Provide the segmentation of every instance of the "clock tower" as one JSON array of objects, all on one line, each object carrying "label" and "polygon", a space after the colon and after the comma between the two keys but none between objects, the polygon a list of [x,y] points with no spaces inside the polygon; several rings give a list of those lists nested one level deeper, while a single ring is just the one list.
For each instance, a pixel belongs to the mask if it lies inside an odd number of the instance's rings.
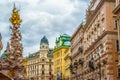
[{"label": "clock tower", "polygon": [[47,38],[46,37],[45,35],[41,40],[40,45],[40,49],[43,50],[47,50],[49,47],[49,43]]}]

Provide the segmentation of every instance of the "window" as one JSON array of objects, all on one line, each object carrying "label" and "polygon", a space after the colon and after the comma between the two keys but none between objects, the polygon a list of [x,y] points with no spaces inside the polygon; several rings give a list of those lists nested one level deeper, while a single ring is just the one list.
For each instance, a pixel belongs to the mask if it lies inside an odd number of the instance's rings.
[{"label": "window", "polygon": [[98,52],[100,56],[102,55],[101,52],[101,47],[99,46],[98,48]]},{"label": "window", "polygon": [[101,14],[104,15],[104,6],[101,10]]},{"label": "window", "polygon": [[43,58],[42,61],[45,61]]},{"label": "window", "polygon": [[50,70],[51,68],[51,63],[49,66]]},{"label": "window", "polygon": [[102,28],[104,32],[105,29],[104,18],[102,21]]},{"label": "window", "polygon": [[100,27],[98,27],[98,31],[97,36],[100,36]]},{"label": "window", "polygon": [[92,34],[92,42],[94,42],[94,34]]},{"label": "window", "polygon": [[115,30],[116,29],[118,28],[118,20],[115,20],[114,23]]},{"label": "window", "polygon": [[58,58],[60,55],[60,53],[58,53],[57,56]]},{"label": "window", "polygon": [[44,68],[44,64],[42,64],[42,68]]},{"label": "window", "polygon": [[41,47],[44,48],[44,46]]},{"label": "window", "polygon": [[44,75],[44,71],[42,71],[42,75]]},{"label": "window", "polygon": [[106,53],[106,44],[104,43],[103,45],[104,49],[104,53]]},{"label": "window", "polygon": [[51,72],[48,73],[51,75]]},{"label": "window", "polygon": [[119,42],[120,41],[116,40],[116,50],[118,53],[119,49]]},{"label": "window", "polygon": [[119,79],[120,77],[120,67],[118,70],[117,76],[118,74]]},{"label": "window", "polygon": [[50,62],[53,60],[49,59],[49,63]]}]

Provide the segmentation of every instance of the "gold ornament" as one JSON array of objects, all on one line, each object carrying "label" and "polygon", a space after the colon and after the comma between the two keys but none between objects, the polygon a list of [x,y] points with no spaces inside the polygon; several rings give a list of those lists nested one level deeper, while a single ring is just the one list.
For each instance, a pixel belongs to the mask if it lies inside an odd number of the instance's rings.
[{"label": "gold ornament", "polygon": [[13,12],[11,17],[9,18],[10,22],[14,25],[20,25],[22,21],[20,17],[19,13],[15,6],[15,3],[14,5]]},{"label": "gold ornament", "polygon": [[11,78],[14,77],[14,70],[11,69],[8,74]]}]

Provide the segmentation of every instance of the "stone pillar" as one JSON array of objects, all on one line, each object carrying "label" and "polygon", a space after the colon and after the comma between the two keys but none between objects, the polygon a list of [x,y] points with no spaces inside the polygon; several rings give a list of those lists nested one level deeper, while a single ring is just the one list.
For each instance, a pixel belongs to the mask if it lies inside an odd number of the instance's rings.
[{"label": "stone pillar", "polygon": [[12,31],[11,37],[10,41],[11,39],[10,45],[8,42],[7,47],[6,53],[7,55],[7,59],[9,63],[10,67],[10,70],[14,71],[13,72],[13,76],[11,76],[13,79],[18,80],[25,80],[24,73],[23,59],[22,52],[23,54],[23,49],[21,41],[22,38],[20,30],[19,31],[20,25],[22,21],[20,18],[19,11],[16,9],[15,4],[13,10],[12,15],[9,20],[10,20],[11,24],[12,22],[12,26],[10,26],[10,28]]}]

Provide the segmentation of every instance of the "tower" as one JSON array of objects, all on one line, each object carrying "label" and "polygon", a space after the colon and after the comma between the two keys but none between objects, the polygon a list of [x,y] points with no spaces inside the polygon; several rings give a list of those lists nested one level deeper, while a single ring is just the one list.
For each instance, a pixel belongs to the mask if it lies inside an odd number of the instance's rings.
[{"label": "tower", "polygon": [[49,47],[49,43],[47,38],[46,37],[45,35],[41,40],[40,45],[40,49],[43,50],[47,50]]}]

